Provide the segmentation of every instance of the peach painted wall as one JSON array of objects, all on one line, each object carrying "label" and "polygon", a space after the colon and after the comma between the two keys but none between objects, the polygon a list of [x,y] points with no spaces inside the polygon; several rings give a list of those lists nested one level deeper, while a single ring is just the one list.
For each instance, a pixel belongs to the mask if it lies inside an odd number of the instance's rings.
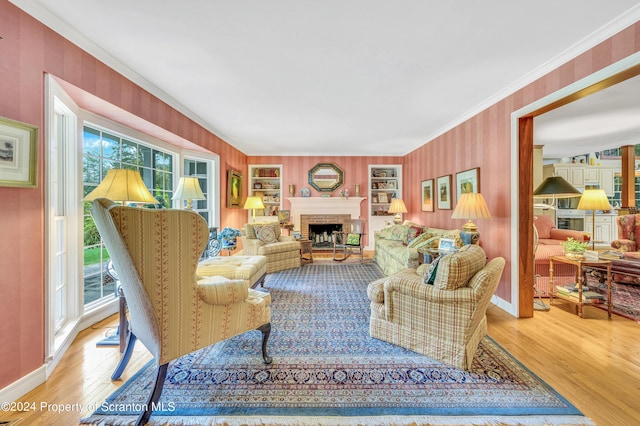
[{"label": "peach painted wall", "polygon": [[[0,293],[2,297],[3,319],[0,323],[0,339],[8,344],[0,346],[0,389],[42,366],[44,354],[44,219],[44,167],[45,147],[43,142],[44,116],[44,75],[49,73],[116,106],[197,144],[219,155],[221,160],[221,182],[226,182],[227,168],[235,168],[246,174],[246,155],[242,153],[100,62],[5,0],[0,0],[0,71],[0,116],[36,125],[40,130],[38,145],[38,186],[34,189],[0,188]],[[238,227],[246,222],[246,212],[241,209],[225,209],[226,192],[222,199],[221,224]]]},{"label": "peach painted wall", "polygon": [[[512,300],[510,279],[512,259],[510,254],[511,220],[511,186],[518,183],[511,181],[511,158],[517,154],[511,152],[510,116],[513,112],[633,54],[640,51],[640,23],[636,23],[560,67],[416,150],[405,157],[405,175],[414,175],[416,181],[451,174],[455,183],[455,173],[474,167],[480,167],[480,189],[486,200],[493,219],[477,221],[483,246],[489,257],[502,256],[508,260],[496,295],[508,301]],[[445,227],[451,226],[450,211],[437,211],[433,213],[420,212],[418,202],[420,195],[418,187],[405,184],[405,198],[414,201],[407,205],[413,219],[419,222]],[[453,221],[460,228],[464,221]]]}]

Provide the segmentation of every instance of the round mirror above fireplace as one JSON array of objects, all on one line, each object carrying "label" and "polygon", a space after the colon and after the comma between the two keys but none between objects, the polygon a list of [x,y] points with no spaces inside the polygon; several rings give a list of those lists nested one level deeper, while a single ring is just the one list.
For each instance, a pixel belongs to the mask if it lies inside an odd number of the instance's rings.
[{"label": "round mirror above fireplace", "polygon": [[318,163],[309,171],[308,180],[311,186],[318,191],[323,192],[332,192],[344,184],[344,172],[336,165],[332,163]]}]

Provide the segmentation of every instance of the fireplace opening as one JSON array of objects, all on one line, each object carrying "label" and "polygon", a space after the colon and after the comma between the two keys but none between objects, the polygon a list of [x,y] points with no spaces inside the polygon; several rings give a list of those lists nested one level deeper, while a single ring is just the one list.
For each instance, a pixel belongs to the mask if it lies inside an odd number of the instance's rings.
[{"label": "fireplace opening", "polygon": [[309,238],[312,242],[312,248],[317,249],[328,249],[333,248],[334,235],[333,232],[342,230],[342,224],[309,224]]}]

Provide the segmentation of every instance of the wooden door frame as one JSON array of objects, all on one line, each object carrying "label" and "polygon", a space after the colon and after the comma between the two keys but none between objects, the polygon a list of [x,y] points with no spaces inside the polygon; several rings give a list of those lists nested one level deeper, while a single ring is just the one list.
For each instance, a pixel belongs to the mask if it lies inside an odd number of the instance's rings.
[{"label": "wooden door frame", "polygon": [[511,194],[516,197],[518,203],[512,203],[512,217],[517,217],[513,231],[517,233],[512,240],[512,253],[514,253],[512,265],[512,304],[517,303],[516,316],[522,318],[533,317],[533,305],[534,295],[533,288],[534,266],[533,239],[533,174],[534,118],[540,115],[597,92],[640,74],[640,52],[636,53],[535,102],[512,113],[511,117],[512,129],[512,149],[516,151],[512,156],[516,162],[512,170],[512,182],[516,183]]}]

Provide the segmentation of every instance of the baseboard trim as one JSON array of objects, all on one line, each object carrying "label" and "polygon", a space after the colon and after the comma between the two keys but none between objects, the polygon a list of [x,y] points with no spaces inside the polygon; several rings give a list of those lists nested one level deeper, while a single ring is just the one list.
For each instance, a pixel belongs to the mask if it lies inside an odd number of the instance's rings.
[{"label": "baseboard trim", "polygon": [[21,397],[46,381],[47,374],[46,369],[46,365],[42,364],[39,368],[24,376],[2,389],[0,391],[0,401],[15,401]]},{"label": "baseboard trim", "polygon": [[81,319],[71,326],[53,356],[47,358],[41,366],[0,390],[0,401],[15,401],[45,382],[49,377],[77,336],[81,331],[118,312],[118,300],[114,299],[83,316]]}]

